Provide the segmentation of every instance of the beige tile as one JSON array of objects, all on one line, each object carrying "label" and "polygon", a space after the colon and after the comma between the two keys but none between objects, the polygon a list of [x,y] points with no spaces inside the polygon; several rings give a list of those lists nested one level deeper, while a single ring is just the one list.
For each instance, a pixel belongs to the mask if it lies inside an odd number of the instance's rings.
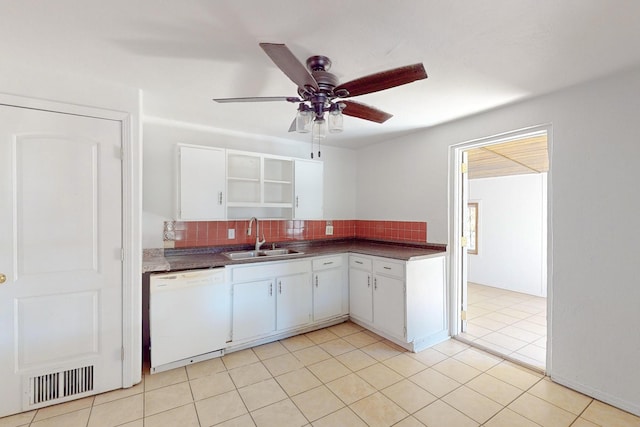
[{"label": "beige tile", "polygon": [[438,351],[448,356],[452,356],[470,347],[468,345],[460,342],[453,339],[449,339],[442,342],[432,347],[433,349]]},{"label": "beige tile", "polygon": [[378,390],[385,388],[397,382],[401,381],[403,377],[394,371],[380,363],[376,364],[356,372],[356,374],[362,378]]},{"label": "beige tile", "polygon": [[231,378],[227,372],[221,372],[216,374],[198,378],[190,381],[190,384],[194,400],[197,401],[233,390],[235,386]]},{"label": "beige tile", "polygon": [[335,357],[336,356],[352,351],[356,349],[356,347],[344,340],[340,338],[335,340],[328,341],[321,344],[319,346],[330,354]]},{"label": "beige tile", "polygon": [[525,393],[508,406],[509,409],[545,427],[565,427],[570,425],[577,417],[576,415],[564,410],[528,393]]},{"label": "beige tile", "polygon": [[335,427],[339,426],[350,427],[368,427],[350,408],[343,408],[316,421],[312,423],[313,427]]},{"label": "beige tile", "polygon": [[34,422],[53,417],[81,410],[92,406],[94,400],[94,396],[84,398],[75,400],[55,405],[39,409],[33,420]]},{"label": "beige tile", "polygon": [[248,412],[237,390],[233,390],[216,396],[199,401],[195,403],[198,416],[201,426],[211,426],[240,416]]},{"label": "beige tile", "polygon": [[24,412],[9,416],[0,418],[0,427],[15,427],[27,425],[32,421],[37,411],[33,409],[33,411]]},{"label": "beige tile", "polygon": [[276,376],[299,369],[305,366],[292,354],[288,353],[276,357],[264,360],[263,363],[265,366],[273,376]]},{"label": "beige tile", "polygon": [[537,346],[532,344],[526,346],[517,350],[515,354],[520,355],[539,362],[544,364],[546,360],[546,349]]},{"label": "beige tile", "polygon": [[257,427],[299,427],[307,424],[307,420],[289,398],[280,402],[267,406],[251,413]]},{"label": "beige tile", "polygon": [[238,351],[227,354],[221,358],[227,370],[231,370],[238,367],[247,365],[252,364],[259,361],[258,357],[255,354],[252,349],[247,349]]},{"label": "beige tile", "polygon": [[542,337],[541,335],[530,332],[523,329],[512,326],[508,326],[498,331],[503,334],[520,340],[528,343],[532,343],[536,341]]},{"label": "beige tile", "polygon": [[354,334],[359,332],[365,329],[354,323],[348,321],[328,328],[329,330],[338,336],[341,337]]},{"label": "beige tile", "polygon": [[293,396],[319,386],[322,384],[307,368],[301,368],[301,369],[284,374],[276,377],[276,380],[289,396]]},{"label": "beige tile", "polygon": [[503,359],[478,350],[473,348],[469,348],[453,356],[453,358],[470,366],[480,371],[485,371],[498,364],[503,361]]},{"label": "beige tile", "polygon": [[431,404],[414,414],[414,417],[424,424],[430,427],[477,427],[479,424],[475,421],[439,399]]},{"label": "beige tile", "polygon": [[442,400],[474,420],[481,424],[485,422],[501,410],[503,406],[475,391],[463,385],[442,398]]},{"label": "beige tile", "polygon": [[521,310],[515,309],[511,307],[501,309],[497,312],[503,314],[513,317],[517,318],[522,320],[526,318],[531,317],[531,313],[526,312]]},{"label": "beige tile", "polygon": [[248,410],[251,411],[267,406],[287,398],[287,394],[282,389],[274,379],[269,379],[264,381],[238,389],[238,391],[244,402]]},{"label": "beige tile", "polygon": [[369,355],[375,359],[379,361],[383,361],[401,354],[401,352],[397,350],[383,342],[377,342],[361,348],[361,350]]},{"label": "beige tile", "polygon": [[504,314],[499,311],[489,313],[484,316],[485,318],[493,320],[504,323],[508,325],[512,324],[522,319],[518,317],[514,317]]},{"label": "beige tile", "polygon": [[280,341],[290,352],[292,352],[316,345],[312,341],[304,335],[298,335],[293,337]]},{"label": "beige tile", "polygon": [[309,421],[314,421],[319,419],[344,407],[344,403],[333,394],[326,386],[322,385],[322,386],[312,389],[292,397],[291,399]]},{"label": "beige tile", "polygon": [[424,427],[424,424],[422,423],[412,416],[411,416],[404,419],[398,423],[393,425],[395,426],[393,427]]},{"label": "beige tile", "polygon": [[466,386],[482,394],[496,402],[504,406],[506,406],[517,398],[523,391],[516,387],[487,374],[482,374],[465,384]]},{"label": "beige tile", "polygon": [[144,422],[144,427],[172,427],[176,426],[185,427],[200,427],[198,417],[195,409],[195,405],[193,403],[176,408],[154,415],[145,417]]},{"label": "beige tile", "polygon": [[546,316],[540,315],[537,315],[527,318],[528,321],[545,327],[547,326],[547,321]]},{"label": "beige tile", "polygon": [[527,390],[533,385],[541,379],[542,375],[530,370],[518,366],[510,362],[504,361],[485,372],[486,373],[523,390]]},{"label": "beige tile", "polygon": [[594,423],[583,418],[579,418],[570,426],[573,427],[602,427],[597,424]]},{"label": "beige tile", "polygon": [[377,361],[367,354],[359,350],[355,350],[348,353],[342,354],[335,358],[353,371],[357,371],[359,370],[377,363]]},{"label": "beige tile", "polygon": [[429,368],[409,378],[409,380],[415,383],[424,389],[437,397],[441,397],[459,387],[461,384],[447,376],[431,368]]},{"label": "beige tile", "polygon": [[119,389],[97,395],[96,394],[95,398],[92,404],[97,405],[109,402],[115,400],[139,394],[144,392],[144,375],[143,380],[139,383],[129,388],[123,389]]},{"label": "beige tile", "polygon": [[376,342],[380,341],[379,337],[375,337],[363,331],[358,333],[342,337],[343,339],[357,348],[366,347],[364,346],[370,345]]},{"label": "beige tile", "polygon": [[449,358],[431,367],[435,370],[455,380],[460,383],[465,383],[469,381],[482,373],[482,372],[468,365],[453,358]]},{"label": "beige tile", "polygon": [[474,344],[476,344],[482,347],[492,351],[498,354],[505,355],[509,355],[513,352],[510,350],[505,348],[491,342],[487,341],[482,338],[477,338],[479,339],[474,340]]},{"label": "beige tile", "polygon": [[410,357],[405,353],[403,353],[388,359],[383,362],[383,364],[397,372],[404,377],[408,377],[414,375],[419,372],[426,369],[428,367],[414,358]]},{"label": "beige tile", "polygon": [[328,388],[344,402],[348,405],[357,401],[376,392],[377,390],[357,375],[353,373],[344,377],[337,379],[326,384]]},{"label": "beige tile", "polygon": [[184,382],[181,383],[161,388],[145,393],[145,416],[151,415],[171,409],[188,404],[193,400],[189,383]]},{"label": "beige tile", "polygon": [[482,316],[473,319],[472,322],[473,324],[483,328],[488,329],[495,332],[504,328],[508,326],[508,324],[489,319],[484,316]]},{"label": "beige tile", "polygon": [[215,427],[255,427],[255,423],[254,423],[252,418],[250,414],[246,414],[239,417],[234,418],[224,422],[216,425]]},{"label": "beige tile", "polygon": [[339,338],[337,335],[332,332],[327,328],[310,332],[304,335],[316,344],[319,344]]},{"label": "beige tile", "polygon": [[90,416],[91,408],[86,408],[74,412],[66,413],[37,421],[33,422],[30,426],[39,427],[85,427]]},{"label": "beige tile", "polygon": [[492,418],[484,425],[487,427],[539,427],[539,425],[528,419],[514,412],[507,408],[505,408],[497,414]]},{"label": "beige tile", "polygon": [[407,412],[409,413],[413,413],[435,401],[437,398],[414,383],[407,380],[403,380],[380,391]]},{"label": "beige tile", "polygon": [[331,358],[331,355],[318,346],[314,346],[293,352],[294,355],[303,365],[308,366],[327,359]]},{"label": "beige tile", "polygon": [[623,427],[640,426],[640,417],[631,414],[599,401],[594,400],[581,415],[582,418],[600,425],[604,427]]},{"label": "beige tile", "polygon": [[139,419],[123,424],[117,427],[144,427],[144,419]]},{"label": "beige tile", "polygon": [[542,325],[537,324],[529,321],[526,319],[515,323],[514,322],[513,326],[535,334],[541,335],[546,335],[547,331],[547,327]]},{"label": "beige tile", "polygon": [[136,395],[106,403],[99,405],[93,406],[89,420],[88,427],[100,427],[115,426],[139,419],[143,418],[144,412],[144,398],[143,394]]},{"label": "beige tile", "polygon": [[375,427],[390,426],[407,417],[409,414],[385,396],[379,392],[353,403],[350,407],[359,417],[365,421],[368,426]]},{"label": "beige tile", "polygon": [[265,380],[272,377],[269,372],[262,363],[259,362],[248,365],[241,366],[228,371],[234,383],[238,388]]},{"label": "beige tile", "polygon": [[144,384],[145,392],[159,388],[187,381],[188,379],[185,367],[174,369],[166,371],[151,375],[145,375]]},{"label": "beige tile", "polygon": [[255,347],[253,349],[254,352],[259,359],[263,360],[290,353],[279,341],[274,342]]},{"label": "beige tile", "polygon": [[586,407],[590,404],[593,399],[589,397],[555,383],[546,378],[542,381],[540,381],[527,391],[529,393],[574,414],[581,414]]},{"label": "beige tile", "polygon": [[218,357],[186,366],[187,374],[189,379],[191,380],[205,376],[214,374],[226,370],[226,367],[222,361],[222,359]]},{"label": "beige tile", "polygon": [[323,382],[326,383],[347,375],[351,373],[349,369],[334,358],[333,358],[308,366],[308,369],[319,379]]},{"label": "beige tile", "polygon": [[482,338],[483,340],[499,346],[505,348],[511,352],[515,351],[529,344],[525,341],[524,341],[505,335],[500,332],[494,332],[483,337]]},{"label": "beige tile", "polygon": [[421,363],[428,367],[432,366],[444,360],[448,357],[444,354],[431,348],[429,348],[417,353],[407,353],[405,354],[417,360]]}]

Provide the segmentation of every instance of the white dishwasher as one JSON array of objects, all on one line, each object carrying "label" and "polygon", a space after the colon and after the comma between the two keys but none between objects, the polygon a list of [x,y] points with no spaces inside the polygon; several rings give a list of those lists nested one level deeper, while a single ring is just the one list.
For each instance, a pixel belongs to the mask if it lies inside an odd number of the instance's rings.
[{"label": "white dishwasher", "polygon": [[225,343],[231,339],[231,285],[226,279],[225,267],[150,275],[149,318],[151,350],[151,374],[223,355]]}]

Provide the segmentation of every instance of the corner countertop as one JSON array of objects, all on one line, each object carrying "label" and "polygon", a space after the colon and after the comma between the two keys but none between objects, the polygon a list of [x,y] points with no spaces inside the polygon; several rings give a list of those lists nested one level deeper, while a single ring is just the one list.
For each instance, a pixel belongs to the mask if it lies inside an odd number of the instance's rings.
[{"label": "corner countertop", "polygon": [[296,259],[325,255],[330,255],[344,253],[356,253],[366,255],[377,256],[407,261],[420,259],[446,254],[446,245],[438,244],[426,244],[399,242],[358,239],[335,239],[318,241],[290,242],[278,244],[278,248],[290,248],[303,253],[271,258],[257,258],[242,260],[230,260],[221,253],[232,251],[252,250],[251,246],[217,247],[177,249],[146,249],[143,253],[143,273],[154,272],[162,272],[195,269],[221,267],[229,265],[250,264],[263,262]]}]

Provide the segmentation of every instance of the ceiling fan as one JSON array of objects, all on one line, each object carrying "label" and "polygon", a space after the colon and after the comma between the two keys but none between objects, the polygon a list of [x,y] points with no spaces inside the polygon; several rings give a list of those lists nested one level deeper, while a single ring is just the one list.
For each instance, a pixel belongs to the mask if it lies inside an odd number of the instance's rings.
[{"label": "ceiling fan", "polygon": [[382,124],[393,115],[372,107],[353,101],[344,99],[379,91],[410,83],[427,77],[423,64],[419,63],[376,73],[343,83],[339,83],[337,77],[329,71],[332,63],[328,57],[319,55],[308,57],[305,67],[284,44],[260,43],[260,46],[284,74],[298,86],[298,97],[275,96],[271,97],[218,98],[213,100],[220,103],[286,101],[299,104],[297,114],[288,131],[308,132],[312,131],[315,137],[323,138],[327,127],[324,117],[325,112],[329,113],[328,128],[330,132],[342,132],[342,114]]}]

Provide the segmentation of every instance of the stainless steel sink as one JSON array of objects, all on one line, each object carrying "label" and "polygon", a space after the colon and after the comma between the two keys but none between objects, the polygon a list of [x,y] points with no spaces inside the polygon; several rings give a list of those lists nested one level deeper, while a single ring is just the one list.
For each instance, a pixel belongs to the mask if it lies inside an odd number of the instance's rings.
[{"label": "stainless steel sink", "polygon": [[302,254],[303,252],[296,251],[291,249],[273,249],[269,250],[249,251],[225,252],[221,254],[232,260],[240,260],[256,258],[268,258],[273,257],[290,255],[297,254]]}]

